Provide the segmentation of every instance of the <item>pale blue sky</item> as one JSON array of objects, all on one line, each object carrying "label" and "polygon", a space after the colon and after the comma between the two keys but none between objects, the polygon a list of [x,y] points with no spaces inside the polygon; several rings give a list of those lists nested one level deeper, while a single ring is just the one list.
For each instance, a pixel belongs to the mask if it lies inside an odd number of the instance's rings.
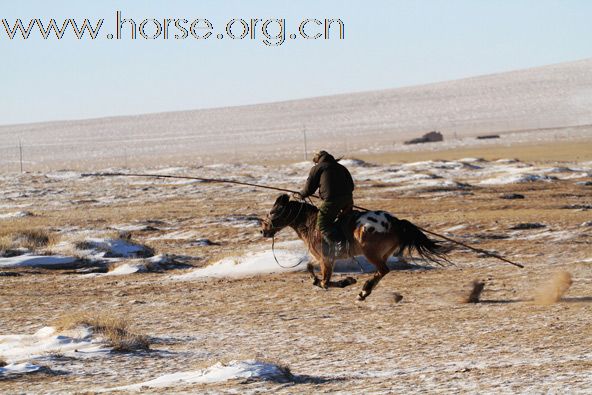
[{"label": "pale blue sky", "polygon": [[[7,124],[182,110],[257,103],[419,84],[587,58],[592,56],[592,0],[469,0],[349,1],[345,0],[255,1],[174,1],[138,0],[116,1],[25,1],[4,1],[0,13],[12,25],[15,19],[48,18],[106,18],[100,36],[95,42],[87,39],[78,42],[70,32],[65,39],[43,40],[36,31],[29,40],[9,40],[0,22],[0,124]],[[224,32],[225,23],[232,18],[286,18],[286,32],[295,32],[300,21],[307,18],[339,18],[345,23],[345,40],[288,40],[280,47],[267,47],[258,40],[162,40],[106,40],[106,33],[114,32],[116,10],[139,23],[146,18],[207,18],[214,26],[214,32]]]}]

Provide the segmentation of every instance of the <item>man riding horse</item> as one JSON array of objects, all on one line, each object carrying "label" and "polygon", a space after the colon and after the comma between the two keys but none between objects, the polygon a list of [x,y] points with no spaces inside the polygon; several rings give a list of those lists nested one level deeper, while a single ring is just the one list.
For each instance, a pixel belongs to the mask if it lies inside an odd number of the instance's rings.
[{"label": "man riding horse", "polygon": [[351,175],[347,168],[339,163],[332,155],[325,151],[320,151],[314,156],[313,161],[316,165],[311,168],[308,178],[304,187],[299,194],[302,199],[312,195],[319,189],[319,194],[323,202],[319,208],[319,213],[317,219],[317,225],[322,235],[325,246],[328,251],[334,253],[343,247],[344,238],[342,233],[338,228],[335,221],[339,216],[348,214],[353,209],[353,197],[354,183]]},{"label": "man riding horse", "polygon": [[[349,171],[327,152],[321,150],[314,158],[315,165],[311,170],[304,189],[297,195],[303,199],[311,195],[318,189],[323,202],[319,208],[304,201],[291,200],[287,194],[279,195],[266,218],[261,222],[262,228],[261,232],[264,237],[274,237],[276,233],[287,227],[291,227],[305,244],[312,257],[320,266],[321,279],[315,275],[312,263],[308,264],[308,270],[314,285],[324,288],[335,287],[343,288],[357,282],[351,276],[339,281],[331,281],[335,260],[358,256],[364,256],[376,269],[376,273],[365,282],[358,296],[359,300],[365,300],[383,277],[390,271],[386,261],[392,256],[414,251],[420,256],[438,264],[445,260],[448,248],[429,238],[415,225],[404,219],[399,219],[385,211],[354,211],[352,193],[354,189],[354,184]],[[336,217],[352,212],[343,225],[335,222]],[[334,245],[339,242],[346,247]]]}]

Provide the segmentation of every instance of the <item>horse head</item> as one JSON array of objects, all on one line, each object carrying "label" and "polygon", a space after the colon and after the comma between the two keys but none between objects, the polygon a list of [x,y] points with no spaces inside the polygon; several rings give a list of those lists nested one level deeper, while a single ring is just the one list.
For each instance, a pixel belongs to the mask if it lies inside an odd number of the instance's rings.
[{"label": "horse head", "polygon": [[292,213],[292,209],[290,205],[290,197],[286,194],[281,194],[276,200],[272,208],[266,217],[262,222],[262,227],[261,234],[265,237],[272,237],[279,231],[291,224],[294,219]]}]

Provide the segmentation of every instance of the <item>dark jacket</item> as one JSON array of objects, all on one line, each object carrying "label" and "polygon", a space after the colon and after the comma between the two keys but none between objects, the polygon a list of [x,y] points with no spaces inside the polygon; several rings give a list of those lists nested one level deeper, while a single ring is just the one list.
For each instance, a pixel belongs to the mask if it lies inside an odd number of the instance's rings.
[{"label": "dark jacket", "polygon": [[319,187],[319,194],[323,200],[331,200],[339,197],[353,195],[354,183],[351,175],[347,169],[342,165],[338,163],[332,155],[326,153],[319,158],[319,162],[310,171],[309,176],[303,189],[300,193],[304,197],[312,195]]}]

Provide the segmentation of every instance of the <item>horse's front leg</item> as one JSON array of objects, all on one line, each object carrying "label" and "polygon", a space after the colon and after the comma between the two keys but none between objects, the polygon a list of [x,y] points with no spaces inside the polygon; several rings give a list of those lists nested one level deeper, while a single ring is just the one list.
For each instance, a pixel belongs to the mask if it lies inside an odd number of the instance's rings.
[{"label": "horse's front leg", "polygon": [[316,275],[314,272],[314,267],[312,263],[308,263],[307,267],[307,271],[308,271],[312,281],[314,287],[315,286],[321,286],[321,281]]},{"label": "horse's front leg", "polygon": [[332,262],[322,249],[324,245],[320,244],[320,249],[316,250],[314,254],[316,260],[319,264],[320,268],[320,279],[315,275],[314,270],[312,263],[307,264],[307,268],[314,285],[326,289],[329,287],[330,280],[332,273]]},{"label": "horse's front leg", "polygon": [[329,288],[331,282],[331,278],[333,271],[333,267],[334,259],[331,259],[323,257],[320,267],[321,267],[321,278],[322,278],[320,286],[325,289]]},{"label": "horse's front leg", "polygon": [[315,275],[314,270],[312,263],[310,263],[306,266],[308,271],[314,287],[315,286],[321,287],[326,289],[328,287],[339,288],[344,288],[350,285],[356,284],[357,282],[355,278],[349,276],[341,280],[337,281],[330,281],[326,283],[327,287],[321,286],[322,281]]}]

